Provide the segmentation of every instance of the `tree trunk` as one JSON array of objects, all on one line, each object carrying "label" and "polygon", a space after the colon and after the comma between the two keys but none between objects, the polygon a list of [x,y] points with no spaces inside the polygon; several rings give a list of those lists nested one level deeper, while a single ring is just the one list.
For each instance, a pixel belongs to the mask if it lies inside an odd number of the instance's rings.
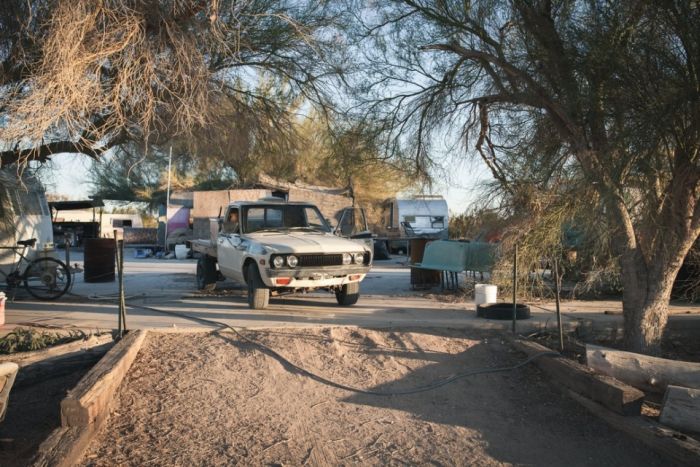
[{"label": "tree trunk", "polygon": [[638,248],[622,254],[620,261],[622,269],[624,333],[624,342],[626,349],[636,353],[655,354],[659,352],[661,340],[668,320],[668,307],[673,285],[686,253],[692,243],[690,239],[677,247],[675,255],[657,255],[647,264]]}]

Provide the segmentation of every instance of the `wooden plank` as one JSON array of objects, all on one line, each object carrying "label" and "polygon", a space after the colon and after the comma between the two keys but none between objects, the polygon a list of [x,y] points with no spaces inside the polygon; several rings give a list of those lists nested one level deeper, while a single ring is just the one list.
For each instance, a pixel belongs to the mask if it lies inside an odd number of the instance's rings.
[{"label": "wooden plank", "polygon": [[99,418],[93,423],[86,426],[60,427],[54,430],[43,443],[39,447],[34,457],[30,463],[34,467],[71,467],[76,465],[80,462],[85,451],[104,423],[106,416]]},{"label": "wooden plank", "polygon": [[104,334],[99,336],[92,335],[87,338],[35,351],[23,352],[0,356],[0,362],[9,361],[16,363],[22,368],[32,364],[68,354],[73,354],[106,344],[115,342],[111,334]]},{"label": "wooden plank", "polygon": [[130,332],[108,352],[78,383],[67,395],[61,403],[61,417],[63,426],[87,426],[108,411],[110,404],[115,393],[135,358],[146,336],[146,331],[142,330],[130,331]]},{"label": "wooden plank", "polygon": [[662,423],[670,427],[685,431],[691,431],[700,433],[700,390],[669,385],[664,396],[662,408],[659,420]]},{"label": "wooden plank", "polygon": [[[597,375],[584,366],[563,357],[545,356],[534,360],[535,364],[552,378],[555,383],[600,403],[614,412],[625,415],[639,415],[644,397],[644,393],[611,377]],[[514,341],[515,348],[531,356],[547,352],[552,352],[552,350],[539,344],[528,341]]]},{"label": "wooden plank", "polygon": [[10,362],[2,362],[0,365],[0,423],[4,420],[5,413],[7,408],[10,392],[19,369],[17,364]]},{"label": "wooden plank", "polygon": [[671,458],[675,461],[682,464],[695,467],[700,466],[700,442],[693,438],[668,428],[662,426],[647,418],[639,416],[622,416],[607,409],[601,405],[582,396],[571,390],[566,390],[567,394],[595,415],[604,420],[614,428],[627,434],[632,437],[641,441],[656,451]]},{"label": "wooden plank", "polygon": [[700,389],[700,363],[677,361],[628,352],[592,345],[586,345],[586,351],[587,365],[598,373],[610,376],[645,391],[663,393],[668,385],[672,385]]}]

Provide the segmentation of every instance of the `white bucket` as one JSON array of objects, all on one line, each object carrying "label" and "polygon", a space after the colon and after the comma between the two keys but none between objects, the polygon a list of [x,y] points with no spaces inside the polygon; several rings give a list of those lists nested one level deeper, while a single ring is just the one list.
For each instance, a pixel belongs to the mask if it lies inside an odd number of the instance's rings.
[{"label": "white bucket", "polygon": [[186,245],[178,244],[179,245],[175,245],[175,255],[176,259],[186,259],[188,254],[189,250]]},{"label": "white bucket", "polygon": [[476,284],[475,287],[474,301],[476,306],[489,303],[497,303],[497,286],[489,284]]}]

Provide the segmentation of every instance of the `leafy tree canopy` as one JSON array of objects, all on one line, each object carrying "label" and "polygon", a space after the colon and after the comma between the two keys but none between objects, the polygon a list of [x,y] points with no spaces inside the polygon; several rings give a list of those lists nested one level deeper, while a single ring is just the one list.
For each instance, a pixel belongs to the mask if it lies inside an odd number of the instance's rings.
[{"label": "leafy tree canopy", "polygon": [[353,25],[355,54],[368,74],[355,76],[358,114],[381,125],[386,149],[397,156],[410,155],[418,168],[429,168],[439,153],[460,144],[479,155],[499,182],[502,198],[524,218],[536,217],[553,207],[580,200],[599,215],[589,221],[605,223],[610,234],[612,250],[622,269],[626,345],[637,350],[651,350],[659,343],[667,320],[667,306],[674,277],[700,230],[700,5],[682,0],[589,1],[569,0],[488,0],[452,1],[398,0],[368,4],[352,3],[358,21]]}]

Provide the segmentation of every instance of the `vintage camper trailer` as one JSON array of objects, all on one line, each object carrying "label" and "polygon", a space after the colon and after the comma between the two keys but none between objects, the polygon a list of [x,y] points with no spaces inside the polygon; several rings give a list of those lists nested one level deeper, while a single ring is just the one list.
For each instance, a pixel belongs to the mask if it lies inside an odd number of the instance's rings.
[{"label": "vintage camper trailer", "polygon": [[382,223],[387,235],[408,236],[416,235],[423,236],[428,236],[447,239],[449,215],[447,203],[443,197],[438,195],[422,195],[409,198],[393,198],[386,201],[383,206]]},{"label": "vintage camper trailer", "polygon": [[[39,181],[33,177],[25,176],[20,179],[14,170],[0,170],[0,246],[15,246],[17,241],[35,238],[37,242],[35,246],[27,251],[28,258],[33,259],[38,253],[52,251],[54,247],[51,216],[43,187]],[[12,250],[0,249],[0,270],[6,273],[15,260],[15,256]]]}]

